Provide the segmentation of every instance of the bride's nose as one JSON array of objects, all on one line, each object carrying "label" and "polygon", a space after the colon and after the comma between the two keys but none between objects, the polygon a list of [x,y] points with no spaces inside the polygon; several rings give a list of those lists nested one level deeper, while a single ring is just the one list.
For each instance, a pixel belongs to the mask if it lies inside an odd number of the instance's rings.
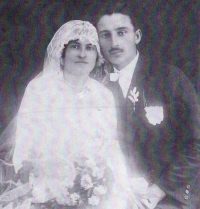
[{"label": "bride's nose", "polygon": [[85,48],[81,47],[83,48],[80,48],[79,57],[82,58],[86,58],[86,52]]}]

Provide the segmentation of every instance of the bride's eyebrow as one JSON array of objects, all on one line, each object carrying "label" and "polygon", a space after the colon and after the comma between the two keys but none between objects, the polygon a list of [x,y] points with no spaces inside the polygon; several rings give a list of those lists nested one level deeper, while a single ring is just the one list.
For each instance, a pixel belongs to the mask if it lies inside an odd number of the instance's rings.
[{"label": "bride's eyebrow", "polygon": [[70,42],[75,43],[80,43],[79,40],[73,40]]},{"label": "bride's eyebrow", "polygon": [[89,46],[95,46],[95,45],[91,43],[89,43],[85,45]]},{"label": "bride's eyebrow", "polygon": [[80,44],[79,40],[73,40],[68,43],[69,46],[74,44],[79,45],[80,45]]},{"label": "bride's eyebrow", "polygon": [[78,40],[73,40],[69,41],[69,44],[77,43],[78,44],[81,42],[77,39]]}]

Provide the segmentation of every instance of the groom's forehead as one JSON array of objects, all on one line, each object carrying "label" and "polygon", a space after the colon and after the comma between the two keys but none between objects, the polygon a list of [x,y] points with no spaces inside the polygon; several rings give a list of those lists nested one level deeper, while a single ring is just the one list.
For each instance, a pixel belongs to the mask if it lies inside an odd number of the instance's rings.
[{"label": "groom's forehead", "polygon": [[104,15],[101,17],[100,18],[97,24],[97,28],[98,32],[100,32],[108,30],[115,30],[119,28],[125,28],[123,27],[129,28],[133,28],[133,26],[130,17],[127,15],[126,15],[119,13],[113,13],[115,14],[108,15]]}]

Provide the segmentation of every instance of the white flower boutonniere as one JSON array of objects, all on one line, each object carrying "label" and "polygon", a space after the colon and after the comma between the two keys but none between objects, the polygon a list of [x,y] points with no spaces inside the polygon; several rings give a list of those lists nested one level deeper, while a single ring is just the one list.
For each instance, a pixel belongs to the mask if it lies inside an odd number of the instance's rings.
[{"label": "white flower boutonniere", "polygon": [[162,106],[148,106],[150,107],[146,107],[144,108],[146,112],[146,116],[150,124],[151,123],[153,125],[159,124],[163,121],[164,117],[163,108]]},{"label": "white flower boutonniere", "polygon": [[133,90],[130,90],[130,93],[131,95],[127,97],[133,102],[134,108],[134,113],[135,111],[135,106],[136,102],[138,102],[139,91],[138,93],[136,88],[135,86]]}]

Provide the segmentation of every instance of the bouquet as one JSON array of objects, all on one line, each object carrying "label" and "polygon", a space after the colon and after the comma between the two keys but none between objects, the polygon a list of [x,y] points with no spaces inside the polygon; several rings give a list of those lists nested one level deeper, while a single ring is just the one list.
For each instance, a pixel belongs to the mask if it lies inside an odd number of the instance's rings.
[{"label": "bouquet", "polygon": [[62,159],[64,158],[44,158],[44,157],[28,160],[23,162],[23,166],[19,171],[17,175],[18,180],[14,187],[12,187],[5,191],[0,197],[0,208],[7,209],[15,208],[16,209],[34,209],[47,208],[45,209],[62,208],[94,208],[101,207],[101,204],[107,199],[112,187],[113,181],[113,176],[110,169],[102,159],[81,156],[81,157]]}]

